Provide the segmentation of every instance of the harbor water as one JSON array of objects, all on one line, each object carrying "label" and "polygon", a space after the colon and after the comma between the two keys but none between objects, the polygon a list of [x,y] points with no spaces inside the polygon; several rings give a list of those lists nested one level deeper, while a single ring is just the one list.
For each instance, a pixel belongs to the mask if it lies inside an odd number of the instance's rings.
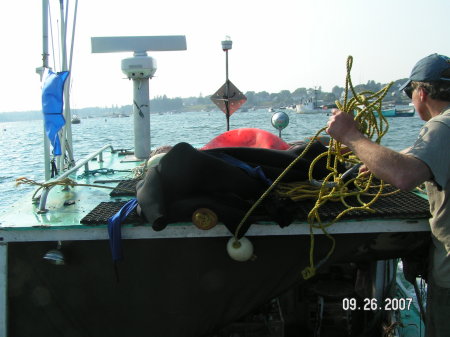
[{"label": "harbor water", "polygon": [[[40,182],[44,180],[43,153],[43,124],[41,120],[0,123],[0,212],[2,212],[21,198],[29,194],[36,188],[31,186],[15,186],[15,180],[20,177],[24,177]],[[226,121],[225,116],[221,111],[151,114],[151,149],[164,145],[174,145],[180,142],[186,142],[196,147],[200,147],[216,136],[226,131]],[[116,149],[132,149],[134,145],[133,124],[133,118],[96,117],[82,119],[80,124],[72,125],[74,154],[76,160],[80,160],[90,153],[106,144],[110,144]],[[389,130],[382,140],[382,144],[396,150],[400,150],[409,146],[414,142],[421,127],[424,123],[417,115],[413,117],[397,118],[388,118]],[[288,142],[301,140],[315,135],[317,131],[326,126],[328,117],[325,113],[311,114],[298,114],[291,111],[287,111],[290,121],[288,127],[282,131],[282,138]],[[272,112],[265,109],[246,112],[237,112],[230,117],[230,129],[250,127],[255,127],[266,130],[278,135],[278,130],[274,129],[271,123]]]}]

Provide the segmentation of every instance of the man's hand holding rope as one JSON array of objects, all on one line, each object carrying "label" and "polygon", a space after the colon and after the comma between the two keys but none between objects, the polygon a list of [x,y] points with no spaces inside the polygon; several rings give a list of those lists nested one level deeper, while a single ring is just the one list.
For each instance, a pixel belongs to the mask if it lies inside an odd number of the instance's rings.
[{"label": "man's hand holding rope", "polygon": [[329,119],[327,125],[326,132],[333,138],[337,141],[344,144],[349,144],[350,140],[354,138],[363,137],[362,133],[358,130],[358,125],[354,118],[353,114],[347,113],[337,109],[333,109],[332,114]]}]

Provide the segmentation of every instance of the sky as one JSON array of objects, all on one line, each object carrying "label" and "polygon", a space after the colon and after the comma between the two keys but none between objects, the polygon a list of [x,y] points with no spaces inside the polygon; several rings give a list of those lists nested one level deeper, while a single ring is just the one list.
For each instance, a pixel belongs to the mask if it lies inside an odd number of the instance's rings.
[{"label": "sky", "polygon": [[[71,76],[71,108],[120,106],[132,103],[133,85],[121,71],[121,59],[132,57],[132,53],[91,54],[90,39],[96,36],[127,36],[186,35],[187,51],[149,52],[156,60],[158,68],[154,78],[150,80],[150,96],[185,97],[213,94],[225,81],[225,56],[220,43],[228,35],[234,43],[229,53],[229,78],[242,92],[251,91],[278,92],[282,90],[319,87],[328,92],[336,85],[343,87],[345,82],[347,56],[353,55],[352,79],[354,84],[367,83],[368,79],[383,83],[408,77],[413,66],[420,59],[434,52],[450,56],[450,29],[448,18],[450,11],[450,1],[446,0],[231,0],[225,1],[207,0],[79,0],[78,5]],[[39,0],[0,1],[0,32],[2,76],[0,83],[0,112],[41,110],[41,82],[34,69],[42,65],[42,6]],[[54,46],[58,45],[58,0],[50,0]],[[58,56],[49,62],[55,71],[61,71]],[[69,18],[69,42],[72,35],[73,18]],[[74,6],[76,0],[70,0],[69,9]]]}]

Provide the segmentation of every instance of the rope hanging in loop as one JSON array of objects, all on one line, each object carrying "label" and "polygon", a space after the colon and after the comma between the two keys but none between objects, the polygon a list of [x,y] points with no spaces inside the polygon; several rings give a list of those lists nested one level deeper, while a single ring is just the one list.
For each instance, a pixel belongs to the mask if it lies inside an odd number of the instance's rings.
[{"label": "rope hanging in loop", "polygon": [[[343,175],[339,173],[337,168],[339,163],[349,166],[361,165],[361,161],[347,148],[343,152],[344,146],[331,137],[327,151],[315,158],[310,165],[308,173],[309,180],[304,182],[288,183],[279,183],[286,174],[309,150],[313,143],[327,128],[323,127],[314,135],[300,155],[291,162],[271,185],[250,208],[239,223],[233,237],[238,240],[240,230],[253,212],[273,190],[281,197],[290,198],[295,201],[306,199],[315,199],[315,204],[309,213],[307,219],[310,229],[310,265],[302,270],[301,274],[305,280],[314,276],[317,268],[324,264],[334,252],[335,246],[335,239],[325,229],[338,221],[346,214],[351,211],[360,210],[375,212],[369,207],[381,196],[385,185],[382,180],[377,186],[373,185],[373,174],[366,177],[360,174],[344,182]],[[379,143],[388,130],[388,123],[382,112],[382,102],[393,83],[387,85],[376,93],[370,91],[356,92],[351,80],[351,70],[353,63],[353,57],[348,56],[346,66],[347,70],[344,93],[343,102],[336,101],[336,105],[341,111],[355,115],[354,119],[358,124],[358,129],[370,139]],[[316,264],[314,262],[314,229],[320,229],[332,242],[331,248],[325,257]],[[319,209],[329,201],[340,201],[346,208],[329,223],[323,224],[320,218]],[[326,169],[330,172],[323,180],[318,182],[313,176],[313,168],[319,160],[326,156]],[[355,196],[360,206],[350,206],[344,199],[351,196]],[[361,199],[362,195],[373,197],[369,202],[365,202]],[[370,188],[376,188],[377,192],[373,194],[368,193]]]}]

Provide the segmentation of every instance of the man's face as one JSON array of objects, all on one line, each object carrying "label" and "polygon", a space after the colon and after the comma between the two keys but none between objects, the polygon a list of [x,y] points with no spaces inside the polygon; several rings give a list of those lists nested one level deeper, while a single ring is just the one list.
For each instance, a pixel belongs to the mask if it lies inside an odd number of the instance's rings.
[{"label": "man's face", "polygon": [[428,121],[432,117],[428,110],[428,109],[424,103],[427,95],[427,93],[423,87],[416,87],[418,88],[413,88],[411,95],[412,102],[421,119],[425,121]]}]

